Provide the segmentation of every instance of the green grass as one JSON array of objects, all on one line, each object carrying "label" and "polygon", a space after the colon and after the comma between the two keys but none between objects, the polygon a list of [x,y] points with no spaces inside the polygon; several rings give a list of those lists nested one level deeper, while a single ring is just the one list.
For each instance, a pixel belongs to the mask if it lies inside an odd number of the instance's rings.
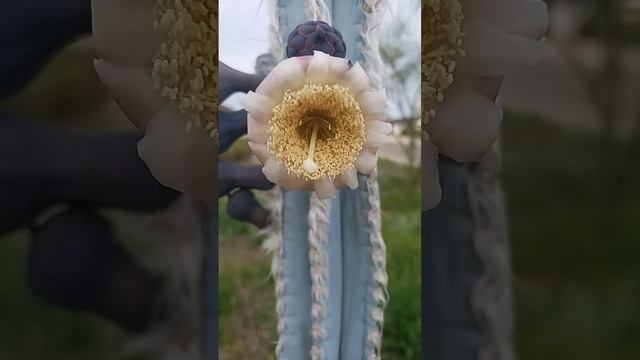
[{"label": "green grass", "polygon": [[380,165],[380,183],[382,207],[383,233],[387,246],[390,302],[386,309],[383,345],[383,354],[385,359],[394,359],[403,360],[416,359],[420,358],[421,337],[421,254],[420,235],[421,231],[420,204],[420,190],[419,179],[415,169],[382,161]]},{"label": "green grass", "polygon": [[[564,129],[526,114],[507,113],[504,123],[504,180],[507,197],[510,231],[513,249],[514,282],[517,330],[516,337],[519,360],[600,360],[605,359],[628,360],[640,358],[640,348],[637,341],[640,336],[640,264],[638,258],[640,244],[640,188],[631,187],[624,197],[618,235],[602,236],[602,199],[606,192],[599,169],[598,138],[592,133]],[[640,183],[640,166],[629,164],[632,168],[629,174],[632,185]],[[634,149],[635,159],[640,155],[640,149]]]},{"label": "green grass", "polygon": [[[228,360],[253,358],[268,359],[273,358],[274,342],[277,338],[275,327],[275,301],[273,297],[273,282],[269,279],[270,257],[260,247],[261,239],[253,228],[228,218],[225,210],[226,202],[223,198],[220,203],[220,309],[220,340],[221,358]],[[419,180],[417,171],[406,166],[381,161],[379,169],[380,188],[382,203],[383,234],[387,243],[390,302],[387,308],[383,349],[385,360],[413,360],[420,357],[420,212]],[[231,149],[231,156],[236,160],[242,151],[238,147]]]}]

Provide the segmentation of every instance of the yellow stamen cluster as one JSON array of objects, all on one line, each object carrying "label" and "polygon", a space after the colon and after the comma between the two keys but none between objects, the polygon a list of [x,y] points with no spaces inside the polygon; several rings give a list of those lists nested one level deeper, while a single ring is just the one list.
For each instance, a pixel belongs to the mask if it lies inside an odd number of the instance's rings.
[{"label": "yellow stamen cluster", "polygon": [[422,67],[423,79],[423,120],[424,124],[428,123],[429,119],[435,117],[438,104],[444,102],[444,91],[454,82],[453,75],[456,64],[456,58],[465,55],[462,46],[462,39],[464,35],[461,29],[463,17],[462,7],[459,0],[426,0],[422,12],[422,21],[424,29],[422,37],[423,51]]},{"label": "yellow stamen cluster", "polygon": [[218,36],[217,31],[217,16],[214,12],[217,8],[217,0],[158,0],[155,10],[154,30],[162,33],[164,40],[157,54],[154,58],[152,74],[154,79],[156,90],[160,91],[163,97],[176,101],[181,111],[193,118],[193,123],[185,124],[189,129],[192,125],[201,126],[204,122],[205,128],[215,139],[217,126],[216,105],[217,73],[216,69],[217,53],[216,40]]},{"label": "yellow stamen cluster", "polygon": [[[273,116],[267,123],[268,133],[267,149],[290,173],[306,180],[332,179],[354,166],[355,161],[363,148],[365,140],[365,122],[358,102],[345,86],[338,85],[319,84],[308,82],[300,89],[286,91],[280,104],[273,109]],[[311,154],[316,167],[311,172],[304,164]],[[316,147],[310,151],[312,144]]]}]

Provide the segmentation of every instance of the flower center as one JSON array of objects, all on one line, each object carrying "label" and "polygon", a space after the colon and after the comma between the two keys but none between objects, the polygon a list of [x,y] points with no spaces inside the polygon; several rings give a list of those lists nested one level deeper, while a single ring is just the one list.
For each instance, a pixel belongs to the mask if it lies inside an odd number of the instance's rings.
[{"label": "flower center", "polygon": [[444,91],[454,82],[453,75],[456,64],[456,58],[465,54],[462,48],[462,39],[464,35],[461,29],[461,23],[464,18],[461,5],[459,0],[427,0],[423,10],[423,23],[424,29],[422,41],[427,50],[423,55],[423,100],[424,108],[423,120],[425,125],[432,118],[436,116],[436,111],[438,104],[444,102]]},{"label": "flower center", "polygon": [[308,139],[309,144],[309,148],[307,156],[303,163],[303,168],[307,173],[312,174],[319,168],[313,159],[315,151],[315,146],[318,139],[323,140],[329,140],[336,136],[331,129],[331,121],[320,115],[316,115],[316,111],[312,113],[302,119],[298,128],[298,131],[303,138]]},{"label": "flower center", "polygon": [[191,116],[194,120],[185,126],[206,124],[206,130],[215,138],[217,125],[216,108],[216,101],[217,77],[215,73],[217,54],[217,48],[214,44],[213,39],[217,39],[217,19],[214,11],[217,6],[216,0],[157,0],[155,10],[154,30],[162,34],[165,39],[153,60],[153,66],[152,73],[156,89],[160,91],[163,97],[177,101],[181,111]]},{"label": "flower center", "polygon": [[364,119],[358,103],[354,96],[350,94],[347,88],[341,85],[318,84],[307,82],[300,90],[286,90],[281,103],[273,109],[274,114],[267,124],[268,134],[267,147],[269,151],[289,172],[307,180],[318,180],[324,178],[334,178],[353,166],[364,145],[365,137]]}]

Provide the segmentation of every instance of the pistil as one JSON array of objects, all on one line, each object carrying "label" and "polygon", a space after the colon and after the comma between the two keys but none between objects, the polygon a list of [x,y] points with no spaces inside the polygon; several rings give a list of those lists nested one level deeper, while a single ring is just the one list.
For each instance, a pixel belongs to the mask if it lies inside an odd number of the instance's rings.
[{"label": "pistil", "polygon": [[315,163],[313,159],[317,137],[319,129],[319,123],[315,122],[312,126],[312,130],[307,158],[303,163],[303,168],[307,173],[312,174],[316,172],[318,168],[317,164]]}]

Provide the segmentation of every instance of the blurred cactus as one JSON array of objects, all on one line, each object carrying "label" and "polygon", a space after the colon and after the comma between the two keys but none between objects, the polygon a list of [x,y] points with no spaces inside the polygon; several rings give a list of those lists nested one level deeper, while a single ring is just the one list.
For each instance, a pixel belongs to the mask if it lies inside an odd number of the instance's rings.
[{"label": "blurred cactus", "polygon": [[33,241],[28,257],[28,282],[31,289],[35,294],[49,303],[68,309],[94,312],[102,315],[126,329],[135,332],[143,331],[150,325],[159,313],[159,309],[153,306],[160,291],[161,283],[159,277],[141,267],[116,240],[110,224],[94,210],[75,208],[53,216],[42,225],[32,227]]},{"label": "blurred cactus", "polygon": [[255,73],[265,78],[271,70],[275,67],[277,63],[277,59],[273,55],[269,53],[265,53],[257,57],[255,67]]}]

